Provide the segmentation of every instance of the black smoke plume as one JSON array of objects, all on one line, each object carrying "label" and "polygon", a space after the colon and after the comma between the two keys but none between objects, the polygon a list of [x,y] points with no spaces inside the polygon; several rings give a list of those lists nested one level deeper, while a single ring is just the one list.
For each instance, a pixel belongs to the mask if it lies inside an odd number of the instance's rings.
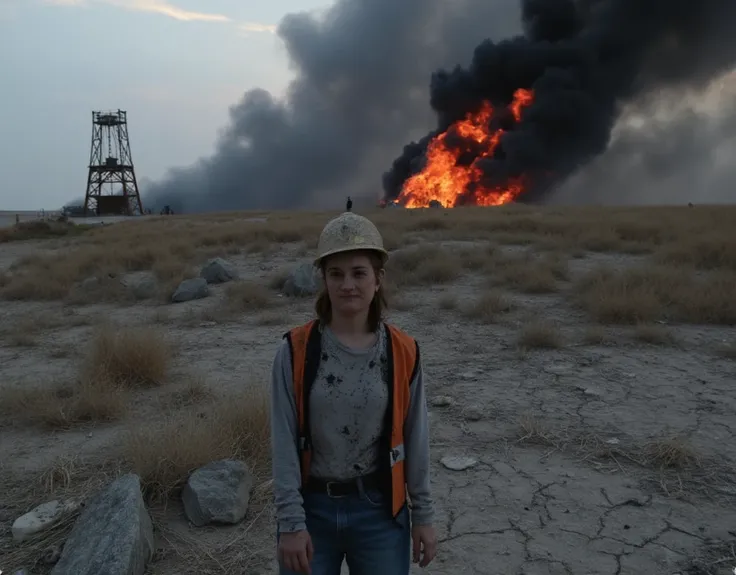
[{"label": "black smoke plume", "polygon": [[338,0],[321,16],[303,13],[284,16],[277,31],[285,45],[295,77],[283,101],[260,89],[248,91],[230,110],[230,124],[223,132],[212,155],[191,166],[172,170],[162,181],[144,187],[144,205],[157,213],[167,203],[176,213],[221,210],[343,206],[346,195],[353,195],[357,207],[362,199],[375,204],[381,197],[380,174],[408,138],[416,137],[432,125],[433,115],[427,104],[426,82],[437,67],[468,60],[475,45],[489,34],[507,36],[519,32],[518,0]]},{"label": "black smoke plume", "polygon": [[406,146],[382,179],[386,200],[398,198],[405,180],[422,169],[426,147],[430,139],[470,112],[476,112],[483,101],[506,105],[518,88],[534,90],[534,102],[525,109],[521,120],[504,134],[492,158],[479,159],[484,184],[497,185],[521,175],[529,182],[519,201],[541,201],[571,174],[607,149],[613,128],[626,103],[644,96],[655,96],[660,90],[695,89],[733,68],[736,58],[736,0],[521,0],[523,33],[497,42],[488,39],[477,45],[469,67],[437,71],[431,77],[430,102],[437,119],[437,129]]}]

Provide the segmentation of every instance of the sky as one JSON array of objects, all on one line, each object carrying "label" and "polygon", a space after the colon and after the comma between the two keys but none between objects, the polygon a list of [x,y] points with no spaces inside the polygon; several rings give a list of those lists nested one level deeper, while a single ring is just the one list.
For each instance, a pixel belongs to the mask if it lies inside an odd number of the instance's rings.
[{"label": "sky", "polygon": [[228,123],[228,110],[248,89],[259,87],[281,96],[292,76],[284,47],[274,30],[284,14],[325,8],[327,0],[43,0],[0,0],[0,168],[0,210],[55,210],[73,199],[84,198],[92,130],[92,111],[126,109],[131,150],[138,183],[161,178],[169,167],[189,164],[212,151],[218,132]]},{"label": "sky", "polygon": [[[469,62],[476,46],[485,38],[499,39],[519,31],[519,0],[364,0],[344,3],[337,18],[322,31],[305,18],[287,18],[279,36],[276,29],[286,14],[324,10],[335,2],[329,0],[0,0],[0,210],[54,210],[84,197],[91,144],[92,111],[127,110],[132,158],[143,198],[152,183],[166,182],[174,197],[201,182],[185,169],[179,179],[164,179],[172,168],[196,166],[199,159],[212,157],[221,134],[233,147],[218,148],[219,176],[266,173],[272,186],[281,185],[305,195],[304,178],[311,177],[311,192],[333,195],[330,186],[350,190],[356,198],[365,187],[374,202],[380,176],[406,143],[432,129],[428,81],[434,69]],[[706,89],[718,102],[698,91],[690,100],[680,90],[651,102],[633,102],[632,111],[645,125],[616,131],[607,151],[554,191],[554,201],[608,203],[733,202],[736,177],[736,70],[715,79]],[[297,64],[303,80],[290,91],[298,96],[298,123],[282,125],[283,109],[259,93],[243,95],[258,87],[280,99],[294,77]],[[272,150],[304,159],[309,166],[295,166],[289,173],[271,169]],[[249,164],[232,152],[252,131],[261,137]],[[736,61],[736,44],[730,41],[717,51]],[[319,123],[324,148],[315,145],[310,128]],[[705,56],[713,42],[703,42],[692,54]],[[710,0],[709,6],[730,6],[727,0]],[[656,112],[665,110],[671,117],[660,121]],[[270,187],[260,195],[273,203]],[[693,113],[696,103],[709,109]],[[296,64],[289,62],[286,41]]]}]

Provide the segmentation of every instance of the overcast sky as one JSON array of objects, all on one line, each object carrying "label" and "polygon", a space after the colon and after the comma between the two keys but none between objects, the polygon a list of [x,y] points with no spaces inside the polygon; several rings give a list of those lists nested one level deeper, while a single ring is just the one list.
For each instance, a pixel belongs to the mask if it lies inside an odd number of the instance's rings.
[{"label": "overcast sky", "polygon": [[280,95],[291,78],[285,51],[274,30],[284,13],[323,8],[330,0],[0,0],[0,171],[0,210],[57,209],[71,199],[84,197],[90,149],[92,110],[127,109],[132,154],[138,180],[159,179],[169,167],[189,164],[211,151],[218,130],[227,124],[228,107],[236,103],[246,89],[261,87]]}]

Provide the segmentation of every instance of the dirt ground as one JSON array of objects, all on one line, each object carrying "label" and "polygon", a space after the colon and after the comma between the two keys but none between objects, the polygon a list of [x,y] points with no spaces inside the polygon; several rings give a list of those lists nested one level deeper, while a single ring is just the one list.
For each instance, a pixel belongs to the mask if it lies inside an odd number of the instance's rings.
[{"label": "dirt ground", "polygon": [[[419,339],[427,378],[433,454],[432,478],[440,543],[438,559],[424,572],[437,574],[530,575],[726,575],[736,568],[736,271],[736,208],[540,209],[514,207],[465,210],[385,210],[372,214],[392,251],[389,319]],[[188,471],[206,462],[210,444],[200,443],[197,428],[183,424],[243,392],[265,398],[271,363],[282,333],[312,315],[312,298],[288,298],[278,292],[284,272],[310,258],[321,226],[334,214],[177,216],[111,226],[85,235],[1,242],[0,431],[0,570],[31,566],[40,574],[49,570],[37,560],[45,548],[63,540],[68,524],[26,545],[13,544],[9,527],[17,516],[52,498],[91,493],[116,473],[133,469],[141,475],[149,497],[159,547],[148,571],[154,575],[276,573],[266,440],[261,427],[247,436],[244,450],[259,479],[246,521],[236,527],[195,529],[187,524],[175,492]],[[62,413],[49,405],[48,389],[72,389],[56,398],[83,397],[77,389],[109,328],[145,338],[162,338],[169,357],[156,368],[152,350],[159,340],[147,340],[141,361],[160,372],[148,385],[132,386],[123,406],[79,401]],[[214,255],[235,264],[242,280],[211,287],[210,297],[179,304],[167,303],[173,286]],[[152,274],[159,288],[154,296],[132,299],[120,289],[120,278],[137,278]],[[448,456],[469,456],[473,465],[459,472],[441,463]],[[103,277],[96,291],[80,292],[79,281]],[[174,462],[164,478],[161,461]]]}]

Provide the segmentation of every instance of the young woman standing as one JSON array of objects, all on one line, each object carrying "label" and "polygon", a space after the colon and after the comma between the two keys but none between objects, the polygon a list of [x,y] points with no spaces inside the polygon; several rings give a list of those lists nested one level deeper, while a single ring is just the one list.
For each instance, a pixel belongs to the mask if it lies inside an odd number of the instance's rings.
[{"label": "young woman standing", "polygon": [[273,472],[280,574],[339,575],[345,559],[352,575],[408,575],[412,559],[424,568],[436,556],[437,538],[432,524],[434,511],[430,491],[428,413],[418,344],[410,335],[383,321],[385,264],[388,258],[380,233],[369,219],[347,211],[329,222],[320,234],[316,264],[324,277],[324,289],[316,301],[316,319],[287,332],[273,362],[271,411]]}]

